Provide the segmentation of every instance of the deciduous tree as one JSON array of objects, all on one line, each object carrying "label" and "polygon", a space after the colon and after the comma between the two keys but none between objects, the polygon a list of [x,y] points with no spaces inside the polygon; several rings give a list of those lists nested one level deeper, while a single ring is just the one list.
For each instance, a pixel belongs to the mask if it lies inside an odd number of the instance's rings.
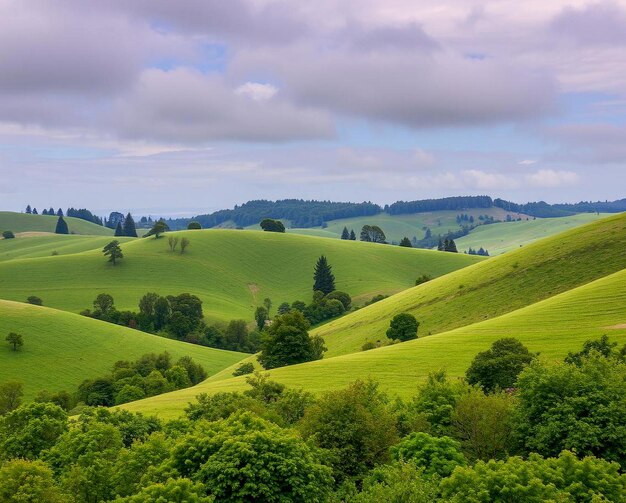
[{"label": "deciduous tree", "polygon": [[18,347],[20,347],[24,345],[23,339],[22,335],[14,332],[10,332],[6,337],[5,340],[10,344],[13,346],[13,351],[17,351]]}]

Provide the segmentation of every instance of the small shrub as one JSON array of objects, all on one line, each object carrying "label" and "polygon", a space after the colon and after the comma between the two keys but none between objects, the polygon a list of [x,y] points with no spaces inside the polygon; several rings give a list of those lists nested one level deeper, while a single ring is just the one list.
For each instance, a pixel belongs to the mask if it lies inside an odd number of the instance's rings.
[{"label": "small shrub", "polygon": [[238,376],[250,374],[254,372],[254,367],[253,363],[249,362],[245,362],[247,363],[241,363],[235,370],[232,375],[234,376]]},{"label": "small shrub", "polygon": [[2,235],[4,239],[11,239],[15,238],[15,236],[13,232],[9,230],[7,230],[2,232]]},{"label": "small shrub", "polygon": [[28,303],[34,305],[41,306],[44,304],[43,303],[42,299],[36,296],[30,296],[26,299]]}]

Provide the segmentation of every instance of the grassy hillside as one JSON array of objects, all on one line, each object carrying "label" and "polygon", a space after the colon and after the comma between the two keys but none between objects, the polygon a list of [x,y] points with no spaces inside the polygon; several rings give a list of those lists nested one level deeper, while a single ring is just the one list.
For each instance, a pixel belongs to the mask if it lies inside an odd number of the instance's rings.
[{"label": "grassy hillside", "polygon": [[384,339],[391,317],[402,312],[410,312],[420,321],[419,334],[423,336],[443,332],[510,312],[626,268],[626,212],[601,220],[534,243],[512,252],[496,257],[413,288],[320,327],[313,332],[326,338],[329,356],[357,352],[365,341]]},{"label": "grassy hillside", "polygon": [[[517,337],[532,351],[541,353],[540,357],[549,360],[561,359],[570,351],[579,349],[584,341],[608,333],[612,339],[623,344],[626,340],[626,269],[614,274],[503,316],[443,333],[392,346],[274,370],[270,374],[272,378],[290,387],[301,388],[317,393],[330,389],[339,388],[358,378],[375,378],[390,394],[408,397],[415,393],[417,384],[433,371],[444,369],[452,376],[462,376],[474,356],[487,348],[496,340],[503,337]],[[125,409],[157,414],[164,417],[173,417],[181,414],[184,408],[198,393],[241,390],[246,388],[244,377],[224,379],[226,371],[194,387],[124,405]]]},{"label": "grassy hillside", "polygon": [[322,253],[327,256],[337,279],[337,287],[349,293],[359,301],[380,293],[394,293],[412,286],[416,278],[423,274],[439,276],[479,261],[476,257],[358,242],[351,242],[285,234],[223,230],[202,230],[167,234],[190,238],[191,244],[184,255],[170,253],[166,237],[159,239],[139,239],[122,244],[124,258],[116,268],[108,264],[99,249],[76,254],[0,262],[0,294],[2,298],[21,301],[32,295],[40,296],[46,306],[77,312],[87,308],[98,294],[104,292],[112,294],[119,309],[135,309],[141,296],[151,291],[166,295],[188,292],[201,297],[207,318],[216,320],[247,319],[252,321],[254,308],[267,297],[272,299],[275,309],[282,301],[311,300],[313,268],[317,259]]},{"label": "grassy hillside", "polygon": [[481,246],[489,251],[490,255],[497,255],[509,251],[538,240],[567,230],[588,223],[610,216],[609,214],[584,213],[566,217],[505,222],[484,226],[480,226],[473,230],[466,236],[455,240],[459,252],[467,251],[470,247],[478,250]]},{"label": "grassy hillside", "polygon": [[[168,351],[174,360],[187,355],[202,364],[210,375],[244,358],[245,354],[208,348],[167,339],[73,314],[42,307],[0,300],[0,382],[16,379],[25,383],[25,396],[30,399],[41,389],[73,391],[84,379],[101,375],[109,371],[114,362],[121,360],[133,360],[146,353]],[[8,332],[16,332],[23,335],[24,347],[15,353],[4,339]]]},{"label": "grassy hillside", "polygon": [[[43,235],[19,237],[7,240],[0,240],[0,261],[31,258],[45,257],[49,257],[53,255],[67,255],[92,250],[100,250],[108,243],[112,240],[111,236],[60,235],[54,234],[41,234]],[[131,240],[134,238],[117,237],[116,239],[123,243]]]},{"label": "grassy hillside", "polygon": [[[424,237],[424,227],[428,227],[434,235],[445,234],[449,231],[461,228],[456,221],[457,214],[466,214],[474,216],[477,224],[479,215],[487,215],[504,220],[508,214],[517,219],[518,214],[510,212],[495,207],[493,208],[479,208],[463,210],[428,212],[403,215],[391,215],[384,213],[373,216],[333,220],[328,223],[327,227],[323,229],[319,227],[308,229],[289,229],[289,232],[300,233],[309,235],[313,234],[325,237],[340,237],[344,226],[349,230],[353,229],[358,237],[361,229],[364,225],[378,225],[384,231],[389,242],[398,242],[405,236],[410,239],[414,236],[420,239]],[[525,214],[522,218],[526,218]]]},{"label": "grassy hillside", "polygon": [[[28,232],[54,232],[55,230],[58,217],[54,216],[25,214],[13,212],[0,211],[0,233],[5,230],[10,230],[15,233]],[[111,236],[114,234],[113,230],[107,228],[84,220],[72,217],[63,217],[68,225],[70,233],[76,234],[89,235]]]}]

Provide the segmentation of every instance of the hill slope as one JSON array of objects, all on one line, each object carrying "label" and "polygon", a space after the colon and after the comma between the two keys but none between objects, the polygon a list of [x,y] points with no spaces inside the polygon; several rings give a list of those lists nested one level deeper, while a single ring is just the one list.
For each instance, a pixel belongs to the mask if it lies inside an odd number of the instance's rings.
[{"label": "hill slope", "polygon": [[[208,348],[167,339],[77,315],[47,308],[0,300],[0,383],[9,380],[21,380],[25,385],[25,396],[30,399],[41,389],[73,391],[84,379],[99,376],[109,371],[117,360],[133,360],[146,353],[169,352],[174,360],[187,355],[203,365],[209,376],[246,357],[245,354]],[[23,336],[25,346],[15,353],[4,339],[8,332],[17,332]]]},{"label": "hill slope", "polygon": [[467,235],[455,240],[459,252],[466,251],[471,247],[477,250],[481,247],[487,249],[492,256],[516,249],[522,246],[538,240],[609,216],[609,214],[582,213],[577,215],[555,218],[548,218],[499,223],[475,228]]},{"label": "hill slope", "polygon": [[6,261],[0,264],[0,296],[12,300],[23,300],[32,294],[42,298],[46,306],[77,312],[89,307],[96,296],[103,292],[112,294],[119,309],[136,309],[139,299],[146,293],[152,291],[167,295],[187,292],[200,296],[208,320],[252,319],[254,310],[267,297],[272,299],[275,309],[282,301],[311,300],[313,271],[316,260],[323,254],[327,256],[337,280],[337,288],[346,291],[358,300],[368,299],[379,293],[394,293],[414,285],[415,279],[422,274],[439,276],[480,261],[478,257],[373,244],[285,234],[223,230],[173,232],[167,236],[188,237],[192,243],[184,255],[169,252],[168,238],[135,240],[122,244],[124,258],[116,268],[108,264],[99,249],[71,255]]},{"label": "hill slope", "polygon": [[403,292],[322,326],[313,332],[326,338],[329,357],[358,351],[364,342],[384,339],[391,318],[400,312],[411,312],[420,322],[419,335],[424,336],[446,331],[507,313],[571,289],[620,270],[626,267],[626,212],[589,224],[534,243],[520,249],[488,260]]},{"label": "hill slope", "polygon": [[[579,349],[584,341],[608,333],[612,339],[623,344],[626,340],[626,269],[543,301],[499,317],[440,334],[374,350],[341,356],[309,363],[276,369],[270,372],[271,378],[291,387],[300,388],[317,393],[342,387],[357,378],[378,380],[382,388],[395,395],[408,397],[415,393],[417,384],[431,372],[444,368],[450,376],[462,376],[475,355],[486,349],[496,340],[503,337],[517,337],[533,352],[541,351],[541,357],[548,360],[561,359],[570,351]],[[199,393],[242,390],[246,388],[245,377],[224,379],[225,371],[194,387],[123,405],[124,409],[157,414],[164,417],[174,417],[181,414],[185,406]]]},{"label": "hill slope", "polygon": [[[58,217],[54,216],[26,214],[13,212],[0,211],[0,232],[6,230],[10,230],[15,233],[28,232],[50,232],[54,233]],[[78,218],[70,217],[63,217],[68,225],[70,233],[76,234],[87,235],[113,236],[114,232],[110,229]]]}]

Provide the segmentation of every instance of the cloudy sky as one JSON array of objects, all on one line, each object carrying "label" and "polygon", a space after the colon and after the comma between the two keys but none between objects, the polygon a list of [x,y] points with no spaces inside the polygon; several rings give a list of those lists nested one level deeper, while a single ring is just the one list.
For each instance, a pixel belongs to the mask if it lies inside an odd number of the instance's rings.
[{"label": "cloudy sky", "polygon": [[172,215],[210,211],[255,199],[288,197],[379,202],[470,194],[489,194],[521,202],[543,199],[550,202],[626,198],[626,0],[609,2],[542,0],[441,1],[403,0],[0,0],[0,209],[21,210],[27,203],[38,207],[78,205],[103,212],[113,209]]}]

